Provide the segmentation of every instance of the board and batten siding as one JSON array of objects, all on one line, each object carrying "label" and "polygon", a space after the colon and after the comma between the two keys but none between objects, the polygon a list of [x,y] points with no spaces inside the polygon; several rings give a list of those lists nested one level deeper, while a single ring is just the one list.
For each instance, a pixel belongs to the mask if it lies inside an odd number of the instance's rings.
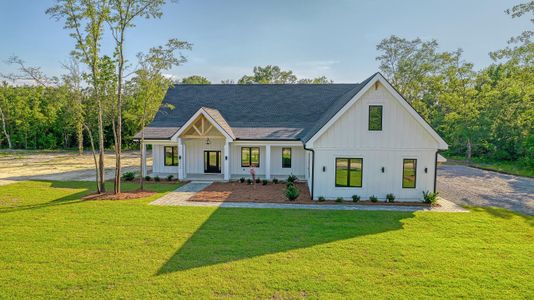
[{"label": "board and batten siding", "polygon": [[178,173],[178,166],[164,166],[164,146],[179,146],[176,142],[175,144],[170,144],[166,145],[160,144],[153,144],[152,147],[153,164],[152,168],[152,172],[156,175],[167,175],[171,174],[177,177]]},{"label": "board and batten siding", "polygon": [[205,139],[185,139],[184,142],[186,151],[186,174],[204,174],[204,151],[209,150],[217,151],[221,151],[221,174],[225,173],[224,172],[224,165],[223,161],[225,156],[224,149],[225,139],[210,139],[210,144],[207,144]]},{"label": "board and batten siding", "polygon": [[[367,199],[372,195],[384,200],[387,193],[393,193],[398,201],[422,200],[422,191],[433,191],[434,184],[435,155],[438,148],[438,143],[431,135],[382,85],[378,83],[377,88],[373,86],[325,131],[313,144],[315,152],[315,176],[314,197],[324,196],[328,199],[334,199],[339,196],[348,199],[355,194]],[[335,187],[335,158],[363,158],[363,176],[361,188]],[[416,189],[402,188],[403,159],[417,158]],[[382,131],[368,131],[369,105],[383,105]]]},{"label": "board and batten siding", "polygon": [[[285,179],[284,177],[292,174],[302,178],[305,176],[305,151],[302,146],[292,146],[290,147],[271,145],[271,178]],[[266,151],[266,147],[262,145],[257,145],[233,144],[232,142],[230,149],[231,155],[230,167],[232,176],[250,175],[248,167],[241,167],[241,147],[260,147],[260,167],[256,169],[256,174],[260,176],[265,176]],[[282,168],[282,148],[292,148],[292,163],[291,168]]]}]

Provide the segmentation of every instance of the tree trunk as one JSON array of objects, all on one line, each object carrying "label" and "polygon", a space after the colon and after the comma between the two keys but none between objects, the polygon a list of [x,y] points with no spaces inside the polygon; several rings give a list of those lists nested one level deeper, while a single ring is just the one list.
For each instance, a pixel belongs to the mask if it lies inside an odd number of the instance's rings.
[{"label": "tree trunk", "polygon": [[12,149],[12,145],[11,141],[10,136],[7,131],[6,125],[5,116],[1,107],[0,108],[0,116],[2,120],[2,126],[3,132],[7,140],[9,150],[10,149]]},{"label": "tree trunk", "polygon": [[471,140],[469,137],[467,140],[467,148],[466,155],[467,161],[471,161],[472,155],[472,147]]},{"label": "tree trunk", "polygon": [[79,122],[76,127],[77,134],[78,148],[79,154],[80,156],[83,155],[84,148],[83,147],[83,124],[80,123],[82,122]]},{"label": "tree trunk", "polygon": [[97,158],[94,143],[91,131],[90,131],[89,127],[88,127],[84,124],[90,140],[90,143],[94,161],[96,174],[96,179],[97,193],[101,193],[102,192],[100,188],[99,168],[97,160]]},{"label": "tree trunk", "polygon": [[105,176],[104,171],[105,173],[104,158],[104,143],[103,120],[103,116],[102,105],[99,101],[98,116],[98,124],[99,146],[99,162],[98,166],[99,170],[99,178],[100,190],[101,192],[105,192]]},{"label": "tree trunk", "polygon": [[118,71],[117,96],[117,127],[116,131],[117,137],[116,149],[115,150],[116,160],[115,183],[115,193],[121,193],[121,184],[120,180],[121,172],[121,163],[122,141],[122,84],[124,64],[123,46],[124,40],[124,32],[125,28],[122,28],[120,34],[120,42],[118,45],[119,54]]}]

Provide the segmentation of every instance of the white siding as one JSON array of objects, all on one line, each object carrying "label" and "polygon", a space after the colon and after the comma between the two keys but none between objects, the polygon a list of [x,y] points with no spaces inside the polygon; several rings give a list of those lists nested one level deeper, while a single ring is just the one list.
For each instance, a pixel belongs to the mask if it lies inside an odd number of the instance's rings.
[{"label": "white siding", "polygon": [[185,139],[184,141],[186,149],[186,174],[200,174],[204,173],[204,151],[207,150],[221,151],[221,173],[224,173],[223,166],[224,166],[223,162],[225,154],[224,151],[224,147],[225,139],[211,139],[209,145],[207,144],[205,139]]},{"label": "white siding", "polygon": [[[265,175],[265,146],[251,145],[239,145],[231,144],[230,150],[231,154],[231,158],[230,162],[231,166],[231,175],[249,175],[249,167],[241,167],[241,147],[260,147],[260,164],[259,168],[256,168],[256,175]],[[271,161],[273,158],[271,155]]]},{"label": "white siding", "polygon": [[[313,145],[315,152],[315,176],[314,197],[324,196],[328,199],[339,197],[349,198],[354,194],[360,195],[364,200],[373,195],[384,200],[386,193],[393,193],[400,200],[417,200],[422,198],[422,191],[432,191],[434,187],[434,174],[435,154],[437,150],[438,143],[382,85],[378,85],[378,90],[373,86],[367,92],[318,138]],[[361,188],[351,188],[335,187],[335,157],[354,158],[363,158],[363,182]],[[417,183],[415,189],[402,189],[402,166],[404,158],[417,158]],[[383,122],[382,131],[368,131],[369,105],[383,105]],[[386,172],[380,171],[383,166]]]},{"label": "white siding", "polygon": [[177,146],[177,143],[170,143],[167,145],[157,144],[153,144],[152,147],[153,165],[152,170],[153,174],[159,176],[173,174],[177,178],[178,170],[178,166],[164,166],[164,146]]},{"label": "white siding", "polygon": [[[305,150],[301,147],[285,147],[271,146],[271,173],[274,177],[278,176],[281,180],[280,175],[286,177],[292,174],[301,177],[305,177]],[[291,155],[292,157],[291,168],[282,168],[282,148],[291,148]]]}]

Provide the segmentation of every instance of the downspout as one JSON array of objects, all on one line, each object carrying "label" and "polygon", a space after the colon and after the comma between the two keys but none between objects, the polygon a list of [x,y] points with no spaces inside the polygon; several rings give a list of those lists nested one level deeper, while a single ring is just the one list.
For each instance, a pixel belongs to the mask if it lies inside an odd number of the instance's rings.
[{"label": "downspout", "polygon": [[434,187],[433,192],[436,193],[437,174],[438,157],[438,154],[439,150],[437,150],[435,154],[435,160],[434,177]]},{"label": "downspout", "polygon": [[303,145],[304,150],[309,151],[312,153],[312,160],[311,177],[312,182],[311,189],[311,200],[315,199],[314,198],[314,187],[315,183],[314,176],[315,155],[315,153],[313,149],[306,148],[306,144],[304,142]]}]

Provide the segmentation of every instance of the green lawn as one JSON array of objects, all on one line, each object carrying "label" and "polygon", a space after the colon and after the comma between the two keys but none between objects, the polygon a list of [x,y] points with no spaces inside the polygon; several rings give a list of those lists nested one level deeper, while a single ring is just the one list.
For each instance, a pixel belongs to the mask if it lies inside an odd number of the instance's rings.
[{"label": "green lawn", "polygon": [[[124,201],[78,201],[94,184],[75,182],[23,182],[0,187],[0,298],[229,298],[389,298],[454,297],[507,299],[514,298],[534,298],[534,219],[501,209],[477,208],[470,213],[330,211],[263,209],[220,209],[213,207],[159,207],[146,205],[155,198]],[[176,187],[162,184],[150,186],[162,193]],[[134,188],[129,183],[124,188]]]},{"label": "green lawn", "polygon": [[471,162],[467,162],[463,157],[451,156],[446,158],[448,158],[452,164],[457,163],[469,165],[480,168],[516,175],[527,177],[534,177],[534,168],[530,166],[525,165],[518,161],[497,161],[477,158],[473,158]]}]

